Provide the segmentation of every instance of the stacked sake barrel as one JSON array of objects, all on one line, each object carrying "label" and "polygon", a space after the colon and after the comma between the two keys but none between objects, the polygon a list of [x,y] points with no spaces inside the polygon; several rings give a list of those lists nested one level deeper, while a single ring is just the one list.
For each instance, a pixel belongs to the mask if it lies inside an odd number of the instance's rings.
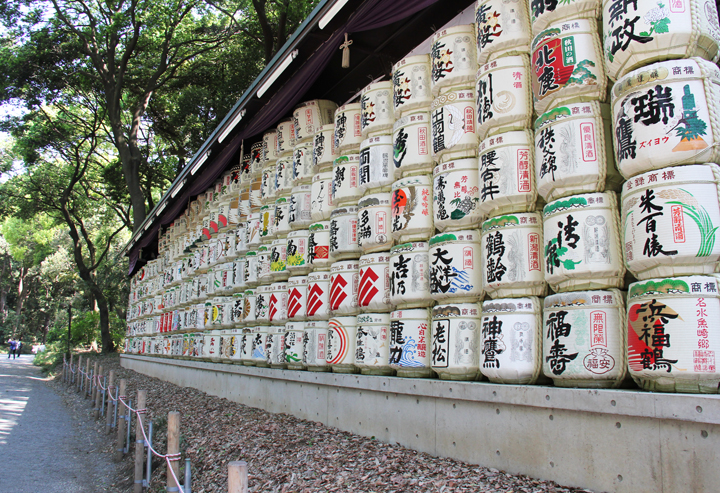
[{"label": "stacked sake barrel", "polygon": [[677,0],[666,5],[648,1],[624,4],[604,1],[602,14],[606,37],[603,44],[605,71],[615,83],[610,94],[611,99],[615,156],[619,170],[625,180],[621,195],[621,230],[624,259],[628,271],[639,280],[629,285],[627,299],[627,333],[629,372],[638,385],[647,390],[718,393],[720,378],[714,363],[720,328],[711,322],[718,312],[717,276],[720,246],[715,244],[720,217],[718,198],[720,175],[718,148],[719,137],[720,73],[716,64],[719,53],[720,31],[715,3],[690,0]]},{"label": "stacked sake barrel", "polygon": [[[159,239],[159,256],[133,278],[128,317],[127,351],[280,368],[469,380],[485,377],[496,383],[530,384],[552,380],[558,386],[615,387],[625,383],[628,370],[641,387],[652,390],[717,392],[714,346],[719,329],[708,322],[718,309],[716,228],[720,221],[717,162],[719,70],[706,60],[717,57],[717,14],[701,18],[702,9],[684,0],[667,7],[654,4],[605,2],[602,12],[606,36],[599,35],[600,2],[519,4],[490,0],[476,4],[476,23],[440,30],[431,39],[431,54],[407,56],[393,66],[392,80],[372,83],[363,90],[358,101],[340,107],[322,99],[304,103],[244,152],[239,164],[194,201]],[[626,292],[626,269],[640,280]],[[622,215],[616,196],[622,185]],[[608,92],[608,76],[619,81]]]}]

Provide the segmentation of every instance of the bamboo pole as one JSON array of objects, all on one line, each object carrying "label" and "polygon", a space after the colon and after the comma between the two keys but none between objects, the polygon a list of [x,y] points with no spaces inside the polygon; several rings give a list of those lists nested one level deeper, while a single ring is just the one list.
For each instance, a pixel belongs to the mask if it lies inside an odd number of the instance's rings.
[{"label": "bamboo pole", "polygon": [[233,461],[228,464],[228,493],[248,493],[248,467],[246,461]]},{"label": "bamboo pole", "polygon": [[[118,411],[124,413],[118,415],[117,432],[116,448],[114,456],[114,460],[117,462],[121,461],[124,454],[125,438],[126,431],[124,427],[120,425],[121,418],[125,424],[124,406],[118,408]],[[120,379],[120,383],[118,397],[118,401],[115,405],[121,405],[119,401],[121,397],[124,399],[126,390],[126,379]]]},{"label": "bamboo pole", "polygon": [[[145,443],[143,433],[141,429],[142,424],[139,418],[136,422],[136,430],[135,435],[136,439],[135,448],[135,466],[134,489],[134,493],[142,493],[143,489],[144,452],[144,447]],[[138,390],[137,395],[137,404],[138,416],[145,415],[139,411],[145,410],[147,393],[146,390]]]},{"label": "bamboo pole", "polygon": [[[179,453],[179,443],[180,413],[174,411],[168,413],[167,438],[167,454],[171,455]],[[173,476],[171,469],[175,472],[175,476],[179,476],[179,460],[171,460],[167,467],[167,492],[179,491],[178,486]]]},{"label": "bamboo pole", "polygon": [[113,405],[113,401],[110,397],[111,393],[114,389],[115,370],[111,370],[109,373],[107,401],[106,420],[106,433],[110,435],[112,425],[113,415],[111,411]]},{"label": "bamboo pole", "polygon": [[99,418],[101,410],[101,390],[100,388],[103,371],[104,370],[102,365],[100,365],[98,371],[96,379],[95,395],[94,402],[94,417],[96,420]]}]

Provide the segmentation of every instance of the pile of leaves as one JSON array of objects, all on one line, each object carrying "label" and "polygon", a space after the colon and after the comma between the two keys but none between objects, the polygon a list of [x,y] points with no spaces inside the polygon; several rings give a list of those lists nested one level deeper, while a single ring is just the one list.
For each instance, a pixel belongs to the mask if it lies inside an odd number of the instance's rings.
[{"label": "pile of leaves", "polygon": [[[183,456],[192,459],[192,492],[227,492],[227,466],[230,461],[243,460],[248,463],[250,492],[398,492],[582,492],[587,490],[562,487],[551,481],[543,481],[422,453],[394,444],[383,443],[372,438],[359,436],[286,414],[275,414],[209,395],[196,389],[181,387],[120,367],[117,355],[100,357],[105,370],[115,370],[116,378],[127,379],[127,397],[134,398],[138,389],[148,390],[147,415],[154,422],[154,448],[163,454],[166,450],[167,415],[171,410],[181,412],[181,435],[180,446]],[[132,491],[132,464],[134,451],[126,455],[115,482],[119,491]],[[153,463],[153,475],[150,492],[164,492],[166,482],[164,462],[156,459]],[[111,454],[115,444],[109,435],[107,452]],[[104,420],[96,425],[99,434],[104,428]],[[55,386],[65,387],[56,379]]]}]

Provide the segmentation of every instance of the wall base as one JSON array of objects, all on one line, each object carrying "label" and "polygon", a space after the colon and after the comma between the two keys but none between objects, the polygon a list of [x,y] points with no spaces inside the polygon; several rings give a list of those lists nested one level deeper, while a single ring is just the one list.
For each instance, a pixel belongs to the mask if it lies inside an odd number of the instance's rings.
[{"label": "wall base", "polygon": [[397,442],[404,446],[431,454],[597,491],[670,493],[719,491],[720,471],[715,457],[720,449],[720,396],[671,394],[618,390],[570,389],[551,387],[503,385],[480,382],[462,382],[280,370],[122,354],[121,363],[123,367],[182,386],[191,387],[250,406],[277,413],[282,412],[389,443]]}]

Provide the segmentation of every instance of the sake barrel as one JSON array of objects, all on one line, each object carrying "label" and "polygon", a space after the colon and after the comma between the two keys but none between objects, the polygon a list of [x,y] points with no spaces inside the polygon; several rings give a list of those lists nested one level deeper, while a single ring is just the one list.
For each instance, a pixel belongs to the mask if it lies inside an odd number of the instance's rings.
[{"label": "sake barrel", "polygon": [[489,63],[479,69],[476,83],[477,105],[477,118],[478,126],[476,132],[479,139],[484,139],[490,136],[506,132],[531,128],[533,109],[531,88],[529,75],[530,69],[528,55],[520,55],[503,58]]},{"label": "sake barrel", "polygon": [[482,228],[482,264],[485,268],[482,277],[483,290],[492,298],[528,296],[545,296],[547,289],[543,270],[543,262],[540,256],[543,243],[543,226],[541,213],[517,213],[517,214],[498,216],[484,222]]},{"label": "sake barrel", "polygon": [[334,119],[334,113],[337,108],[337,104],[328,100],[312,100],[300,104],[293,112],[293,122],[295,133],[295,140],[296,144],[302,142],[311,141],[316,131],[316,129],[323,125],[332,123]]},{"label": "sake barrel", "polygon": [[326,361],[334,373],[357,373],[359,369],[354,365],[355,355],[356,326],[357,322],[355,316],[332,317],[328,323],[328,340],[326,352]]},{"label": "sake barrel", "polygon": [[305,323],[305,328],[303,344],[303,365],[308,371],[322,372],[329,371],[332,369],[327,365],[326,356],[328,333],[328,321],[310,321]]},{"label": "sake barrel", "polygon": [[391,193],[376,193],[374,194],[366,195],[359,201],[357,209],[357,232],[358,244],[363,253],[369,253],[389,250],[393,242],[392,236],[390,235]]},{"label": "sake barrel", "polygon": [[260,207],[264,204],[262,203],[261,190],[261,185],[262,177],[257,177],[252,179],[249,192],[250,194],[249,198],[250,210],[251,213],[255,212],[259,212]]},{"label": "sake barrel", "polygon": [[261,215],[261,237],[263,242],[268,242],[277,236],[275,229],[275,208],[274,204],[272,206],[266,205],[262,206],[260,211]]},{"label": "sake barrel", "polygon": [[293,230],[306,229],[312,223],[311,214],[312,187],[308,184],[294,187],[290,198],[288,214],[288,223]]},{"label": "sake barrel", "polygon": [[482,302],[480,372],[493,383],[500,383],[521,385],[534,384],[542,377],[542,301],[535,297],[513,299],[501,298]]},{"label": "sake barrel", "polygon": [[257,255],[257,251],[248,251],[245,257],[246,260],[244,274],[243,272],[243,277],[245,281],[245,285],[250,288],[256,287],[259,283],[259,277],[258,277],[260,269],[259,266],[259,259]]},{"label": "sake barrel", "polygon": [[359,264],[358,260],[352,260],[348,261],[342,261],[333,263],[331,267],[330,292],[330,308],[331,312],[334,316],[347,315],[354,315],[358,313],[359,309],[358,302],[359,280]]},{"label": "sake barrel", "polygon": [[305,322],[295,321],[291,321],[285,324],[285,334],[284,339],[285,345],[284,350],[285,360],[287,364],[287,368],[291,370],[304,370],[303,361],[303,357],[304,347],[303,342],[305,331]]},{"label": "sake barrel", "polygon": [[478,0],[475,10],[476,42],[478,64],[482,65],[491,60],[510,55],[525,54],[530,51],[531,35],[531,27],[529,9],[529,3],[518,0]]},{"label": "sake barrel", "polygon": [[261,245],[257,251],[257,262],[256,266],[257,270],[257,279],[260,284],[268,284],[272,281],[271,268],[271,246],[265,245]]},{"label": "sake barrel", "polygon": [[316,271],[308,275],[307,302],[307,316],[308,320],[328,320],[330,315],[331,274],[329,270]]},{"label": "sake barrel", "polygon": [[268,327],[258,326],[253,329],[252,336],[253,334],[252,345],[252,359],[255,365],[259,367],[269,367],[267,360],[267,333]]},{"label": "sake barrel", "polygon": [[611,147],[612,129],[607,105],[594,102],[569,104],[554,108],[540,116],[535,122],[535,168],[538,193],[547,201],[575,194],[609,190],[618,190],[622,182],[622,178],[613,164]]},{"label": "sake barrel", "polygon": [[248,224],[247,220],[239,223],[235,231],[235,247],[236,257],[246,253],[249,251],[249,247],[247,243],[249,235]]},{"label": "sake barrel", "polygon": [[545,278],[551,288],[556,292],[586,289],[600,289],[622,286],[625,273],[625,268],[621,256],[621,239],[619,233],[619,221],[616,195],[611,192],[572,196],[549,203],[543,209]]},{"label": "sake barrel", "polygon": [[286,119],[277,124],[277,154],[281,157],[291,155],[295,144],[295,131],[292,119]]},{"label": "sake barrel", "polygon": [[364,194],[383,191],[389,191],[394,179],[394,173],[391,162],[393,158],[393,141],[391,135],[378,135],[364,140],[361,144],[359,159],[359,185],[360,193]]},{"label": "sake barrel", "polygon": [[286,242],[286,255],[287,261],[286,268],[290,275],[306,274],[312,269],[312,265],[310,261],[308,244],[310,234],[308,230],[298,230],[289,233]]},{"label": "sake barrel", "polygon": [[250,324],[251,325],[255,324],[256,320],[256,316],[257,296],[256,290],[252,289],[248,289],[244,292],[243,301],[243,323],[246,325]]},{"label": "sake barrel", "polygon": [[431,335],[430,322],[430,310],[426,308],[397,310],[391,313],[389,356],[390,367],[396,371],[398,377],[424,378],[434,376],[431,367],[431,345],[429,344]]},{"label": "sake barrel", "polygon": [[630,375],[641,388],[651,391],[695,393],[717,393],[720,382],[720,375],[716,368],[715,355],[720,337],[720,326],[716,323],[720,316],[720,302],[718,298],[718,276],[689,276],[688,277],[660,278],[633,283],[629,286],[627,307],[628,327],[627,340]]},{"label": "sake barrel", "polygon": [[391,201],[392,239],[398,243],[428,240],[434,232],[432,205],[432,186],[430,177],[421,175],[403,178],[393,183]]},{"label": "sake barrel", "polygon": [[273,233],[275,237],[285,237],[292,230],[289,221],[290,217],[291,197],[280,197],[275,200],[274,204],[275,208],[273,217],[274,217]]},{"label": "sake barrel", "polygon": [[197,301],[203,301],[207,299],[208,293],[208,278],[207,274],[201,274],[197,276],[198,280],[198,292]]},{"label": "sake barrel", "polygon": [[251,189],[251,185],[247,184],[242,186],[240,191],[239,198],[239,203],[238,212],[241,218],[247,218],[251,212],[250,193]]},{"label": "sake barrel", "polygon": [[242,329],[242,334],[240,337],[240,359],[242,364],[248,366],[254,366],[254,360],[252,359],[253,339],[254,341],[253,329],[247,327]]},{"label": "sake barrel", "polygon": [[263,168],[260,194],[263,205],[269,205],[273,203],[276,197],[277,190],[276,189],[276,164],[274,163]]},{"label": "sake barrel", "polygon": [[616,388],[620,386],[627,375],[627,343],[628,329],[622,292],[614,289],[602,291],[581,291],[551,295],[545,298],[543,315],[544,325],[543,356],[543,373],[548,377],[553,379],[555,385],[561,387],[606,388]]},{"label": "sake barrel", "polygon": [[613,130],[617,165],[622,175],[628,178],[645,172],[671,166],[720,161],[720,121],[717,116],[720,97],[720,71],[714,64],[697,58],[692,59],[661,62],[633,71],[618,81],[612,89]]},{"label": "sake barrel", "polygon": [[289,320],[296,321],[305,320],[307,313],[307,302],[308,280],[308,276],[293,276],[288,279],[287,286],[287,315]]},{"label": "sake barrel", "polygon": [[653,62],[670,59],[681,59],[697,56],[717,63],[719,47],[720,29],[716,5],[708,1],[703,4],[695,0],[677,0],[664,4],[647,0],[625,3],[618,0],[604,0],[602,16],[604,31],[609,34],[604,39],[604,62],[609,77],[614,80],[637,68],[648,65]]},{"label": "sake barrel", "polygon": [[394,123],[393,96],[393,83],[390,81],[373,82],[364,88],[361,93],[361,128],[363,138],[367,138],[371,134],[391,130]]},{"label": "sake barrel", "polygon": [[247,287],[245,276],[247,259],[244,253],[243,255],[233,261],[232,282],[233,292],[244,292]]},{"label": "sake barrel", "polygon": [[649,172],[629,179],[623,188],[622,203],[623,238],[625,261],[629,271],[640,280],[656,277],[698,274],[708,274],[719,271],[720,245],[716,245],[716,229],[720,223],[720,205],[718,197],[720,182],[720,167],[714,164],[667,168]]},{"label": "sake barrel", "polygon": [[233,294],[232,299],[232,303],[231,318],[233,326],[237,327],[241,325],[243,321],[244,299],[244,293],[238,292]]},{"label": "sake barrel", "polygon": [[314,175],[311,187],[311,217],[312,221],[325,221],[329,219],[331,211],[334,207],[333,200],[333,171],[328,171],[319,173]]},{"label": "sake barrel", "polygon": [[577,19],[553,23],[549,28],[537,34],[533,42],[531,60],[532,66],[531,77],[535,110],[539,115],[553,108],[570,102],[581,101],[606,101],[607,93],[607,81],[602,62],[603,56],[596,21],[592,19]]},{"label": "sake barrel", "polygon": [[276,181],[276,196],[286,196],[290,194],[294,184],[293,156],[288,156],[286,157],[282,157],[276,161],[276,171],[275,175]]},{"label": "sake barrel", "polygon": [[335,147],[338,157],[344,153],[348,153],[353,151],[357,152],[363,139],[362,132],[362,107],[361,103],[349,103],[338,108],[335,113],[334,137],[335,143]]},{"label": "sake barrel", "polygon": [[428,54],[408,56],[402,59],[393,66],[393,92],[394,114],[396,119],[400,117],[407,112],[416,109],[429,107],[432,101],[432,97],[430,79],[431,75],[430,58]]},{"label": "sake barrel", "polygon": [[393,154],[394,174],[396,178],[417,174],[428,174],[432,172],[433,162],[430,145],[431,132],[430,119],[430,112],[425,109],[406,113],[403,117],[396,119],[393,128]]},{"label": "sake barrel", "polygon": [[358,244],[357,231],[357,222],[358,207],[338,207],[332,211],[330,223],[330,256],[332,260],[338,260],[354,258],[359,258],[363,251]]},{"label": "sake barrel", "polygon": [[439,30],[431,38],[431,84],[433,95],[437,96],[441,88],[463,84],[474,80],[477,69],[477,61],[475,31],[475,24],[465,24]]},{"label": "sake barrel", "polygon": [[256,177],[260,176],[263,168],[265,164],[264,160],[265,156],[263,149],[263,143],[264,142],[260,141],[252,144],[250,154],[250,172],[251,176]]},{"label": "sake barrel", "polygon": [[272,292],[272,285],[266,284],[258,287],[255,291],[256,295],[255,308],[255,323],[261,325],[267,325],[270,321],[269,305]]},{"label": "sake barrel", "polygon": [[287,364],[285,358],[285,325],[272,325],[268,330],[266,339],[267,357],[267,362],[271,368],[282,369],[286,368]]},{"label": "sake barrel", "polygon": [[242,154],[239,165],[240,165],[240,183],[244,185],[250,184],[252,181],[251,168],[250,164],[251,160],[249,149]]},{"label": "sake barrel", "polygon": [[439,304],[432,308],[432,349],[431,366],[441,380],[477,380],[481,377],[479,364],[481,340],[480,327],[481,311],[477,303],[457,303],[455,304]]},{"label": "sake barrel", "polygon": [[292,168],[292,174],[294,186],[311,183],[314,174],[313,157],[313,146],[312,142],[304,142],[295,146],[293,155]]},{"label": "sake barrel", "polygon": [[402,309],[430,306],[433,301],[430,295],[430,271],[428,251],[429,247],[428,242],[410,242],[394,246],[390,251],[390,304]]},{"label": "sake barrel", "polygon": [[330,221],[323,221],[311,225],[309,229],[308,246],[308,256],[309,262],[314,270],[329,268],[331,263],[330,254]]},{"label": "sake barrel", "polygon": [[288,284],[286,280],[281,282],[276,282],[271,285],[271,292],[269,300],[269,322],[272,324],[284,324],[288,319]]},{"label": "sake barrel", "polygon": [[256,248],[262,244],[263,219],[262,214],[258,212],[259,213],[253,213],[248,216],[247,229],[247,245],[248,249]]},{"label": "sake barrel", "polygon": [[333,168],[332,197],[332,202],[336,208],[341,205],[356,203],[358,199],[362,197],[363,193],[360,189],[359,184],[359,154],[351,154],[341,156],[334,161]]},{"label": "sake barrel", "polygon": [[473,87],[458,89],[451,89],[434,99],[431,108],[432,154],[435,161],[450,160],[453,156],[447,159],[443,156],[461,152],[463,157],[470,157],[475,155],[478,144],[478,137],[476,133],[475,108],[476,108],[475,91]]},{"label": "sake barrel", "polygon": [[[598,19],[602,11],[602,4],[601,0],[576,0],[572,2],[563,3],[553,0],[534,0],[530,2],[530,18],[532,25],[532,32],[535,37],[544,30],[551,29],[550,24],[558,24],[561,26],[573,27],[580,22],[578,19]],[[560,29],[564,27],[556,27]]]},{"label": "sake barrel", "polygon": [[363,313],[357,316],[357,327],[355,345],[355,366],[365,375],[392,375],[393,371],[389,364],[389,345],[390,313]]},{"label": "sake barrel", "polygon": [[331,169],[333,162],[339,155],[335,143],[335,125],[332,123],[318,127],[313,140],[313,147],[312,158],[313,168],[316,173],[327,169]]},{"label": "sake barrel", "polygon": [[375,311],[380,312],[393,310],[390,301],[390,256],[388,252],[372,254],[364,255],[359,259],[359,281],[358,304],[361,311]]},{"label": "sake barrel", "polygon": [[478,207],[481,195],[479,186],[478,159],[462,159],[455,161],[445,162],[435,167],[434,171],[433,194],[433,207],[435,228],[441,231],[448,231],[460,229],[479,224],[481,213]]},{"label": "sake barrel", "polygon": [[284,238],[273,240],[271,248],[270,263],[270,272],[271,278],[275,281],[287,279],[289,277],[290,273],[287,268],[287,240]]},{"label": "sake barrel", "polygon": [[278,140],[278,134],[277,129],[271,129],[264,132],[263,137],[263,143],[264,161],[274,163],[281,156],[278,152],[278,148],[277,144]]},{"label": "sake barrel", "polygon": [[526,130],[503,133],[486,139],[479,146],[479,180],[483,182],[478,207],[482,217],[494,216],[510,213],[532,211],[536,209],[538,200],[537,185],[534,168],[534,144],[532,131]]},{"label": "sake barrel", "polygon": [[463,230],[434,236],[430,239],[429,246],[430,278],[430,289],[432,298],[437,301],[450,300],[457,302],[472,302],[482,298],[484,294],[482,281],[483,273],[483,265],[476,262],[482,261],[481,242],[481,236],[479,230]]}]

